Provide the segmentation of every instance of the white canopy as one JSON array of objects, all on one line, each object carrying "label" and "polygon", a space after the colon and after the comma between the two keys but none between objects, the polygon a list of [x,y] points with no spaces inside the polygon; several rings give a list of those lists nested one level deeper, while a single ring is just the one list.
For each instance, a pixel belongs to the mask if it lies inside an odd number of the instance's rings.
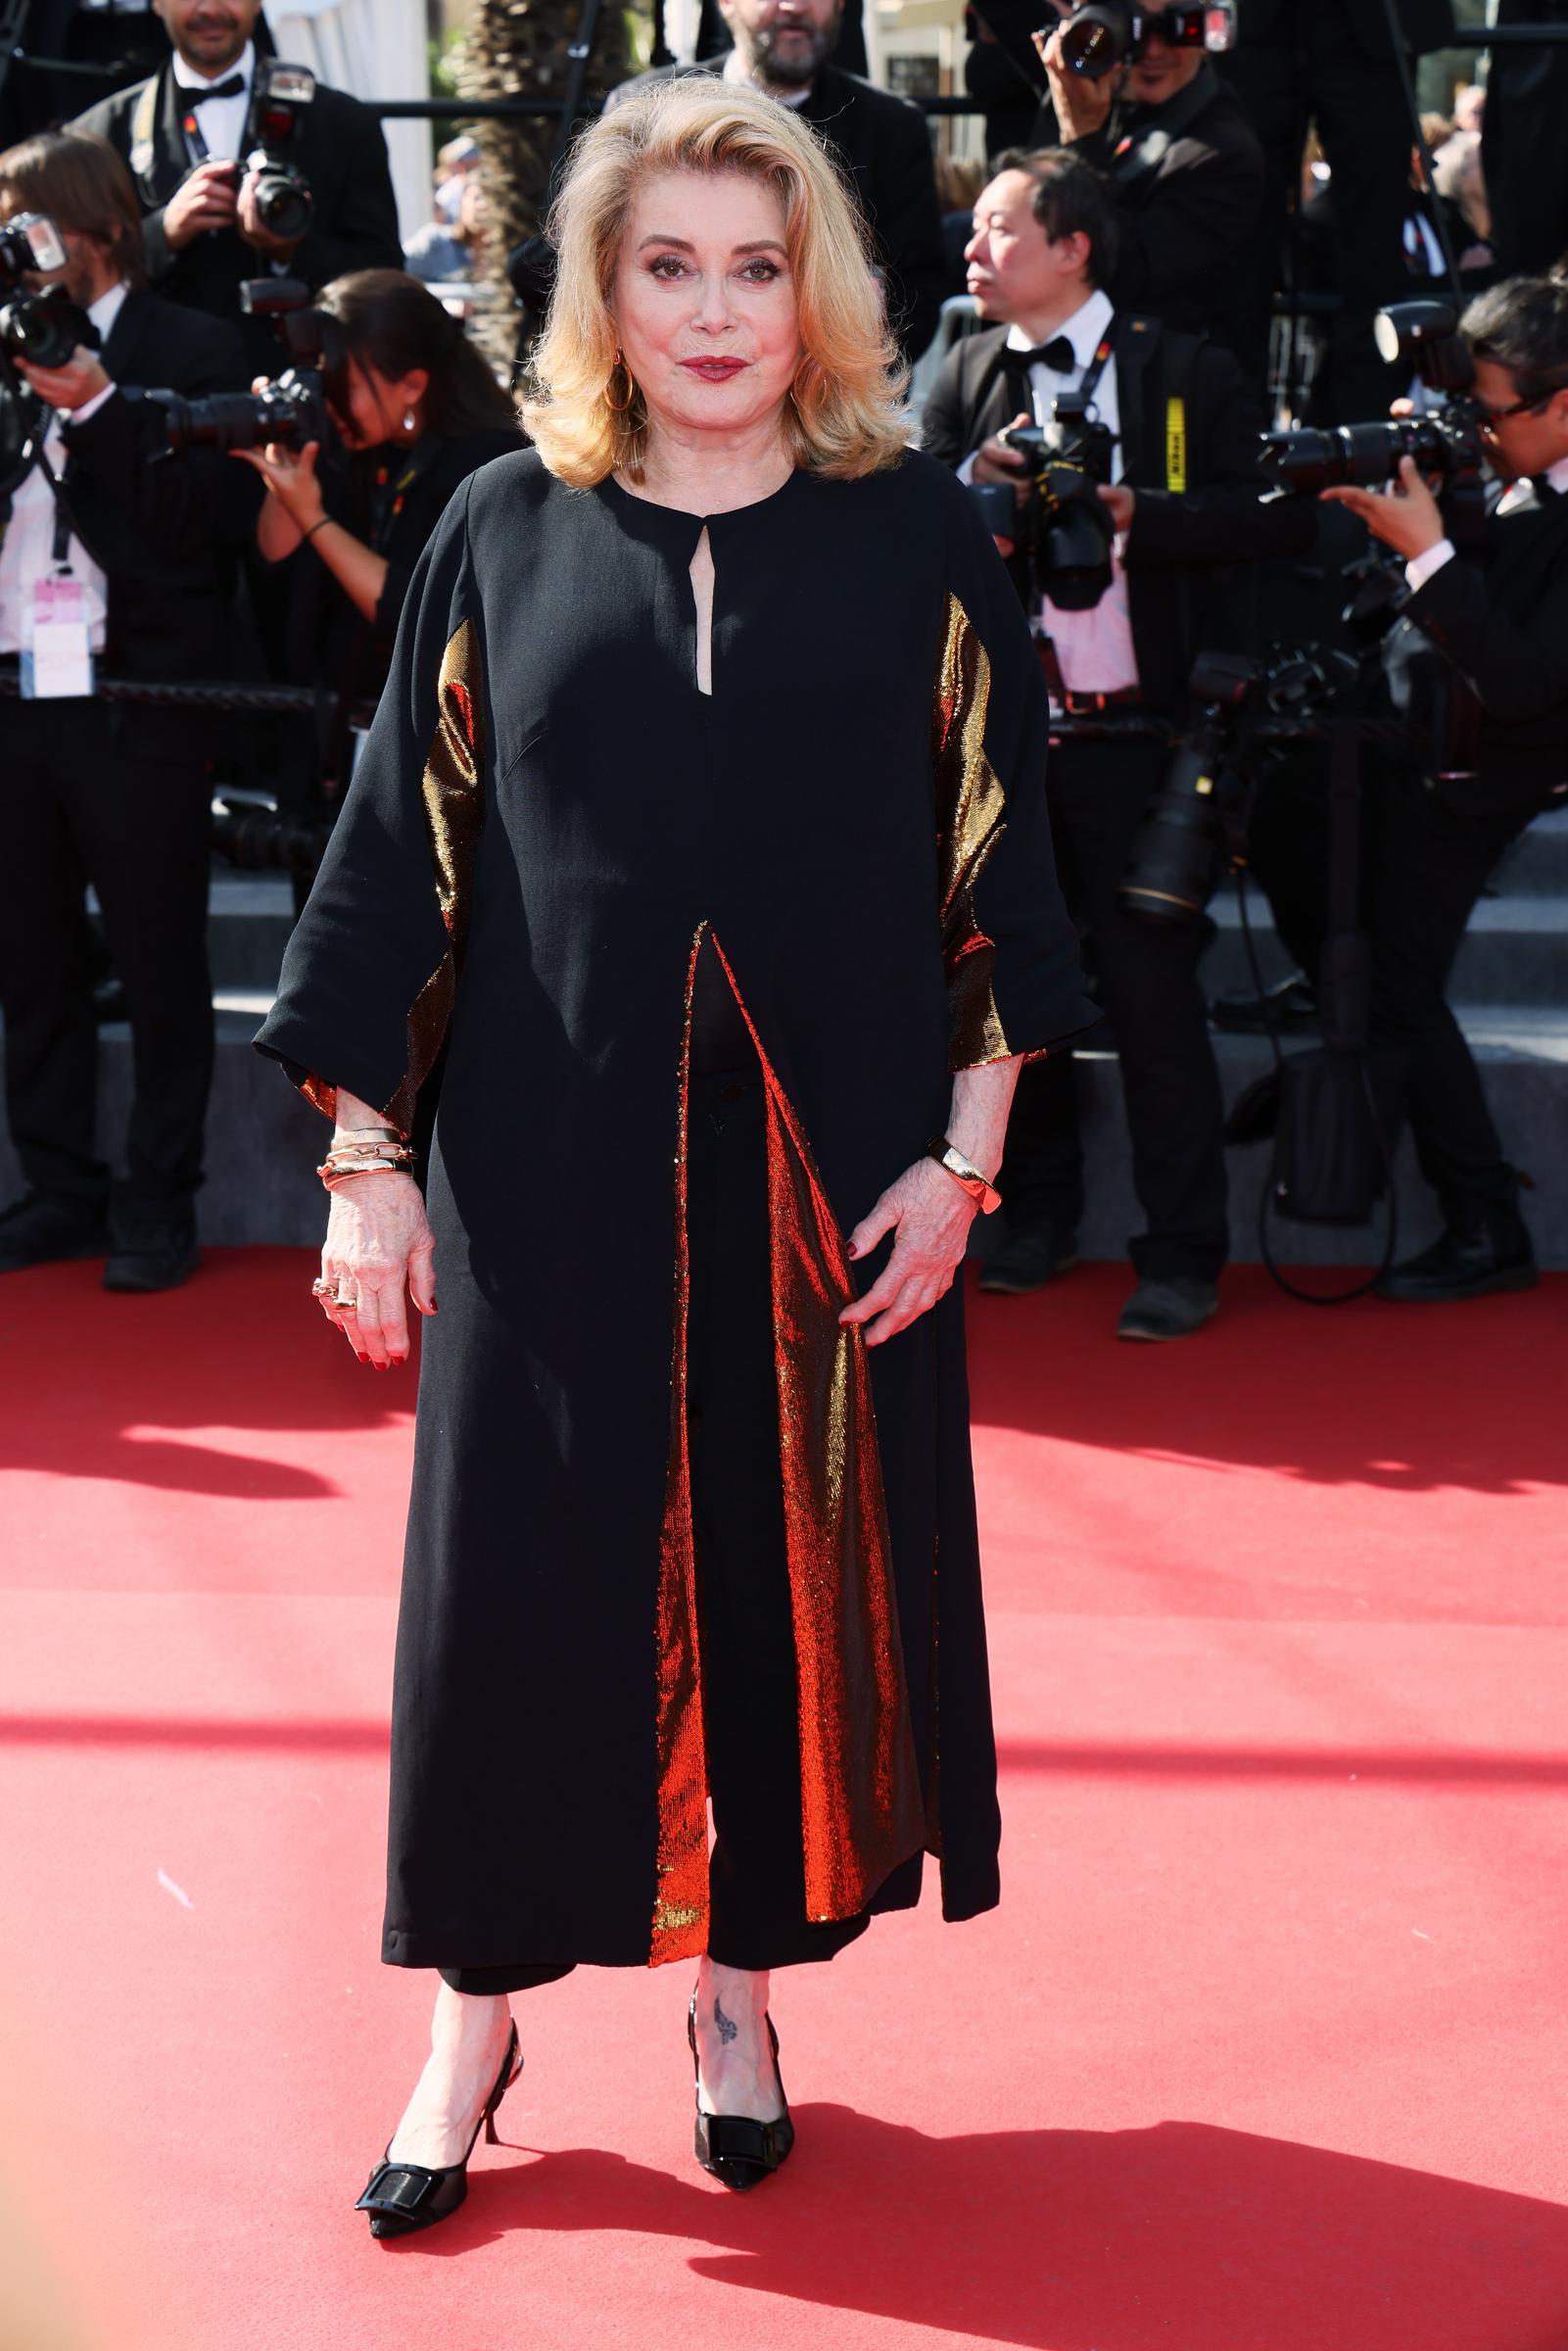
[{"label": "white canopy", "polygon": [[[272,0],[266,16],[281,60],[309,67],[322,80],[363,100],[382,98],[416,99],[428,95],[429,73],[424,0]],[[432,216],[432,145],[428,121],[401,120],[385,124],[403,236],[406,238]]]}]

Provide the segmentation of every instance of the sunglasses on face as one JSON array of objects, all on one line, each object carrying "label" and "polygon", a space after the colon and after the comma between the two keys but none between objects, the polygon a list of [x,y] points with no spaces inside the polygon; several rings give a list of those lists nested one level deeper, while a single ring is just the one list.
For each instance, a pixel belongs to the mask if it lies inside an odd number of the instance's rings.
[{"label": "sunglasses on face", "polygon": [[1546,396],[1518,401],[1500,409],[1483,409],[1479,421],[1479,429],[1489,436],[1494,435],[1497,426],[1505,421],[1522,414],[1539,413],[1548,405],[1551,394]]}]

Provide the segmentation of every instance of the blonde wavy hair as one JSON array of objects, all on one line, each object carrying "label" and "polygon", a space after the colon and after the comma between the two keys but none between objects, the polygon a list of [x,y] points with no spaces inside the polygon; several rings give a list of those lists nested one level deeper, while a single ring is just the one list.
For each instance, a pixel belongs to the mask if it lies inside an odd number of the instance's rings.
[{"label": "blonde wavy hair", "polygon": [[619,254],[636,192],[644,178],[674,170],[739,174],[767,184],[782,202],[803,354],[784,408],[784,435],[797,466],[830,478],[853,478],[896,464],[909,449],[913,431],[903,400],[908,376],[887,327],[862,220],[826,150],[788,109],[760,94],[701,76],[668,81],[614,107],[580,135],[548,225],[558,256],[556,280],[521,410],[524,425],[550,471],[573,486],[593,487],[618,468],[640,479],[648,422],[641,391],[620,413],[606,400],[619,345],[610,300]]}]

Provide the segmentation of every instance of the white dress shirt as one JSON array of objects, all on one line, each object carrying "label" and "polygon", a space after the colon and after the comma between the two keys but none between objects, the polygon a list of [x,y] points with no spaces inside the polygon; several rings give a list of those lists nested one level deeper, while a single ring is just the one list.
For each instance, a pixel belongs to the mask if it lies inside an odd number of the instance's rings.
[{"label": "white dress shirt", "polygon": [[[0,652],[17,653],[26,648],[35,582],[55,571],[53,548],[57,512],[55,494],[41,466],[34,466],[13,494],[11,514],[0,547]],[[107,615],[106,576],[73,534],[69,539],[66,561],[72,577],[82,585],[93,651],[104,649]],[[52,474],[61,474],[68,454],[61,425],[85,420],[117,395],[113,384],[67,417],[53,416],[44,441],[44,457]],[[106,342],[128,291],[122,281],[88,306],[88,316]]]},{"label": "white dress shirt", "polygon": [[[1097,605],[1086,611],[1066,611],[1045,600],[1040,613],[1041,624],[1054,646],[1065,686],[1073,693],[1099,694],[1137,688],[1139,681],[1122,558],[1123,541],[1119,534],[1114,543],[1112,582]],[[1046,423],[1059,395],[1077,390],[1115,314],[1108,295],[1097,290],[1055,333],[1067,337],[1073,350],[1073,370],[1063,375],[1037,360],[1029,368],[1029,387],[1035,422]],[[1118,482],[1124,472],[1117,364],[1114,354],[1108,359],[1091,395],[1099,419],[1117,438],[1112,460],[1112,481]],[[1010,327],[1005,348],[1017,351],[1033,348],[1032,339],[1020,325]],[[973,456],[958,469],[961,480],[972,479]]]},{"label": "white dress shirt", "polygon": [[171,60],[174,83],[181,91],[191,93],[192,100],[211,85],[239,73],[244,81],[243,91],[231,97],[205,100],[196,108],[198,125],[212,159],[231,162],[238,157],[251,92],[256,57],[254,43],[248,41],[238,60],[218,73],[204,75],[176,51]]},{"label": "white dress shirt", "polygon": [[[1452,542],[1446,537],[1433,547],[1407,561],[1405,568],[1406,583],[1412,593],[1416,592],[1454,556],[1456,551]],[[1563,457],[1547,470],[1544,479],[1559,496],[1568,495],[1568,457]],[[1517,485],[1513,485],[1500,503],[1498,512],[1506,513]]]}]

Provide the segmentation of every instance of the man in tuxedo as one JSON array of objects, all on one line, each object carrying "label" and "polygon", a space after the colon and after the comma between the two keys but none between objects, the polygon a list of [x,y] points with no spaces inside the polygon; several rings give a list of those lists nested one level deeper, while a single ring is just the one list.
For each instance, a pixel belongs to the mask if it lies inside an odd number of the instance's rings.
[{"label": "man in tuxedo", "polygon": [[[1035,145],[1059,140],[1108,177],[1117,206],[1119,254],[1107,289],[1119,309],[1153,311],[1171,328],[1209,334],[1240,351],[1246,322],[1236,290],[1252,266],[1263,191],[1263,158],[1252,123],[1202,49],[1170,46],[1157,28],[1168,0],[1139,0],[1154,21],[1141,53],[1124,68],[1095,81],[1069,72],[1063,58],[1060,25],[1038,42],[1050,94],[1035,130]],[[1070,0],[1052,0],[1059,18],[1070,15]]]},{"label": "man in tuxedo", "polygon": [[254,33],[262,0],[156,0],[173,48],[161,72],[89,108],[74,126],[104,136],[129,166],[140,198],[149,283],[157,293],[231,322],[243,335],[253,374],[276,372],[280,347],[266,320],[246,318],[238,302],[241,282],[272,273],[297,276],[313,289],[349,270],[404,264],[387,153],[378,121],[356,98],[320,84],[307,108],[293,160],[309,183],[313,203],[312,220],[301,239],[279,238],[258,216],[255,174],[236,167],[257,66]]},{"label": "man in tuxedo", "polygon": [[[1223,348],[1112,305],[1118,217],[1103,181],[1070,148],[1006,157],[978,201],[967,260],[970,290],[991,326],[954,347],[924,414],[925,446],[974,483],[1021,483],[1022,458],[996,437],[1010,423],[1047,420],[1060,394],[1084,390],[1116,441],[1113,484],[1100,492],[1117,530],[1112,585],[1092,610],[1067,611],[1046,600],[1037,615],[1043,662],[1057,711],[1074,717],[1122,710],[1179,719],[1193,660],[1201,649],[1254,649],[1229,568],[1264,556],[1306,552],[1315,534],[1311,512],[1284,502],[1264,506],[1257,457],[1263,408]],[[1138,1282],[1118,1324],[1124,1337],[1167,1340],[1193,1332],[1213,1314],[1228,1242],[1219,1081],[1196,969],[1205,938],[1201,925],[1154,924],[1123,910],[1117,893],[1132,841],[1169,752],[1156,742],[1063,740],[1045,777],[1058,865],[1116,1034],[1145,1233],[1130,1243]],[[1050,1058],[1023,1071],[1007,1143],[1005,1238],[982,1274],[982,1287],[1019,1293],[1035,1288],[1072,1265],[1083,1191],[1069,1058]]]},{"label": "man in tuxedo", "polygon": [[[1282,250],[1288,213],[1298,191],[1303,147],[1309,120],[1315,124],[1331,173],[1336,280],[1343,308],[1332,323],[1322,420],[1347,423],[1382,416],[1402,387],[1376,350],[1372,329],[1377,311],[1407,292],[1402,248],[1413,128],[1385,0],[1241,0],[1238,47],[1219,68],[1247,110],[1262,143],[1268,182],[1259,201],[1261,234],[1250,250],[1251,270],[1244,294],[1245,360],[1260,378],[1266,365],[1273,296],[1282,279]],[[1398,0],[1398,21],[1404,47],[1412,55],[1440,48],[1453,36],[1451,0]]]},{"label": "man in tuxedo", "polygon": [[915,106],[859,78],[832,62],[839,37],[844,0],[719,0],[734,45],[722,56],[635,77],[610,94],[606,107],[665,79],[700,72],[758,88],[792,110],[822,134],[853,187],[869,225],[885,291],[888,318],[908,359],[916,359],[932,339],[946,287],[946,264],[929,136],[924,118]]},{"label": "man in tuxedo", "polygon": [[[0,214],[43,212],[58,224],[68,259],[50,280],[85,312],[98,340],[51,370],[18,365],[31,393],[52,412],[41,462],[13,488],[0,554],[0,657],[30,654],[41,687],[38,627],[67,596],[75,661],[57,697],[6,701],[5,857],[0,863],[0,1007],[4,1014],[7,1116],[28,1190],[0,1214],[0,1272],[55,1259],[107,1255],[106,1287],[148,1291],[181,1282],[195,1267],[194,1210],[214,1055],[213,1008],[206,951],[210,803],[202,715],[92,699],[85,655],[116,676],[156,680],[224,675],[228,654],[214,541],[226,515],[237,533],[255,513],[250,472],[208,451],[166,458],[162,411],[140,386],[199,395],[244,388],[248,367],[234,329],[153,296],[143,284],[138,205],[125,168],[104,142],[75,133],[44,133],[0,156]],[[84,889],[96,890],[111,952],[127,997],[135,1067],[125,1180],[114,1193],[96,1146],[97,1039]]]},{"label": "man in tuxedo", "polygon": [[[1538,814],[1568,801],[1568,284],[1520,277],[1478,296],[1463,319],[1500,494],[1475,561],[1456,553],[1437,500],[1407,459],[1396,492],[1328,491],[1404,559],[1407,601],[1384,655],[1393,705],[1406,719],[1431,702],[1418,656],[1459,682],[1464,720],[1448,741],[1415,746],[1409,759],[1386,759],[1371,771],[1363,852],[1364,917],[1372,947],[1371,1039],[1395,1123],[1407,1115],[1422,1173],[1438,1196],[1444,1229],[1435,1243],[1383,1277],[1381,1294],[1400,1301],[1459,1299],[1529,1286],[1537,1278],[1533,1250],[1517,1202],[1519,1178],[1505,1159],[1472,1055],[1445,996],[1449,972],[1473,910],[1500,854]],[[1326,929],[1327,845],[1322,805],[1263,792],[1259,803],[1250,862],[1273,903],[1280,932],[1307,970],[1316,971]]]}]

